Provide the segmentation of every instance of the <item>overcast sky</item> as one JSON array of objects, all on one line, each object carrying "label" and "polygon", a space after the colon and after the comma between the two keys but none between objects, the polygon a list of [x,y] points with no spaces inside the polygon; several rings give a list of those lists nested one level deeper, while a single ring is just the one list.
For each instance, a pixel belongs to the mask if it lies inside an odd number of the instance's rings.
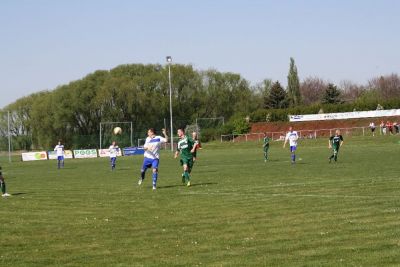
[{"label": "overcast sky", "polygon": [[165,63],[165,56],[172,55],[174,63],[191,64],[197,69],[203,70],[209,68],[238,73],[254,84],[268,78],[279,81],[285,85],[289,66],[289,58],[294,57],[301,80],[312,75],[338,84],[343,80],[350,80],[364,85],[369,79],[379,75],[398,73],[400,68],[400,0],[286,0],[266,1],[204,0],[200,1],[166,0],[151,1],[95,0],[0,0],[0,109],[21,97],[38,91],[51,89],[81,78],[98,69],[107,70],[126,63]]}]

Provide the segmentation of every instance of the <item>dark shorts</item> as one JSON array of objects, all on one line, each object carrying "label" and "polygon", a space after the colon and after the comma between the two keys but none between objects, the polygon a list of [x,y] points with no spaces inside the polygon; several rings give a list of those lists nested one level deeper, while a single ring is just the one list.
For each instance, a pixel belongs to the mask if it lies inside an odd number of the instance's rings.
[{"label": "dark shorts", "polygon": [[192,169],[193,167],[193,163],[194,165],[193,159],[180,159],[180,163],[183,167],[183,165],[187,165],[188,167],[188,168]]},{"label": "dark shorts", "polygon": [[57,157],[58,161],[63,161],[64,160],[64,156],[59,156]]}]

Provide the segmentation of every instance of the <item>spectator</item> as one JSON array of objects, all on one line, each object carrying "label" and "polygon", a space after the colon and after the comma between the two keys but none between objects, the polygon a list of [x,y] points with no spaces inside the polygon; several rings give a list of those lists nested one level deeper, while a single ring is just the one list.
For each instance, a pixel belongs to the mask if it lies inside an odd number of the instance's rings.
[{"label": "spectator", "polygon": [[384,135],[386,135],[386,125],[382,120],[380,126],[381,130],[381,133]]},{"label": "spectator", "polygon": [[386,125],[387,129],[389,132],[389,134],[393,134],[393,124],[389,121],[387,121]]},{"label": "spectator", "polygon": [[399,126],[397,122],[393,122],[393,125],[395,133],[398,134],[399,132]]},{"label": "spectator", "polygon": [[374,134],[376,126],[375,126],[374,122],[371,122],[369,125],[370,128],[373,136],[376,136]]}]

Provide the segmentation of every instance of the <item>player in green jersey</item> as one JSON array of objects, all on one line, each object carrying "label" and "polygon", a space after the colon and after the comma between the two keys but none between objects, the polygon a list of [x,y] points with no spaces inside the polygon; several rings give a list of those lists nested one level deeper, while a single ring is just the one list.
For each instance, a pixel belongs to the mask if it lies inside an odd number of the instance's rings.
[{"label": "player in green jersey", "polygon": [[343,144],[343,138],[341,134],[340,136],[340,130],[336,130],[335,135],[331,136],[329,139],[329,148],[332,149],[333,149],[333,153],[329,158],[329,163],[331,163],[331,161],[333,158],[335,162],[337,161],[337,157],[338,155],[339,149]]},{"label": "player in green jersey", "polygon": [[264,160],[266,163],[268,159],[268,155],[269,145],[270,140],[266,133],[264,133],[263,144],[264,156]]},{"label": "player in green jersey", "polygon": [[182,182],[189,186],[191,185],[190,180],[190,173],[193,166],[193,155],[195,147],[194,146],[194,142],[192,138],[186,135],[184,129],[180,128],[179,128],[177,132],[179,139],[177,146],[177,150],[175,154],[175,158],[177,158],[180,153],[180,162],[183,167],[183,171]]}]

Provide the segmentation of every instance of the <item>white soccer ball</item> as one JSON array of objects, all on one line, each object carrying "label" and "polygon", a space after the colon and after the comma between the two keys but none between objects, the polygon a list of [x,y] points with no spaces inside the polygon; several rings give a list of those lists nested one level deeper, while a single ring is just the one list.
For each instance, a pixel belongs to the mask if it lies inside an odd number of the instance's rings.
[{"label": "white soccer ball", "polygon": [[116,135],[121,134],[122,133],[122,129],[120,127],[116,127],[113,129],[113,133]]}]

